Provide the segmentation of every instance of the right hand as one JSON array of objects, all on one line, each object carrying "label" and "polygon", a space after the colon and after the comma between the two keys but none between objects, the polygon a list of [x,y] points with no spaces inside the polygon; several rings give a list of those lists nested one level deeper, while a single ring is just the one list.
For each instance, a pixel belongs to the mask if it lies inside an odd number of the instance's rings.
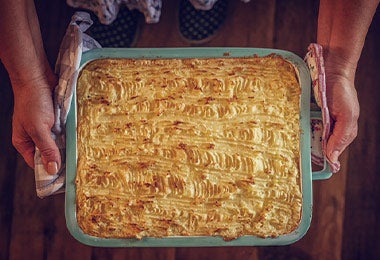
[{"label": "right hand", "polygon": [[17,150],[23,157],[26,162],[30,167],[34,168],[34,160],[35,146],[40,150],[43,164],[45,169],[48,173],[53,175],[57,173],[61,166],[61,157],[57,146],[51,135],[51,129],[54,123],[53,90],[57,83],[57,77],[50,71],[45,75],[39,76],[27,82],[22,82],[16,79],[12,79],[12,83],[14,91],[14,104],[13,125],[12,140],[13,144]]}]

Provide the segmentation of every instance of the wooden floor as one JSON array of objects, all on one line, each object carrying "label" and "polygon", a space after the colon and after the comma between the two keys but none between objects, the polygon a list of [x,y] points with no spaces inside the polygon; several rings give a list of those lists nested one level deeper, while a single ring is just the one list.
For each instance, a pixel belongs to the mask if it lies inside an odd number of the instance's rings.
[{"label": "wooden floor", "polygon": [[[380,139],[377,134],[380,124],[380,51],[380,13],[377,13],[370,29],[360,63],[356,80],[361,106],[358,137],[342,157],[342,170],[327,181],[314,181],[313,192],[314,199],[312,224],[306,235],[300,241],[288,246],[274,247],[193,248],[94,248],[81,244],[71,237],[65,225],[64,206],[64,195],[58,195],[41,200],[35,195],[33,174],[13,148],[11,142],[11,120],[13,101],[12,91],[4,68],[0,65],[0,174],[0,259],[249,259],[380,259],[380,211],[380,170],[376,168],[380,153],[376,151],[380,143]],[[278,48],[292,51],[303,57],[308,43],[316,41],[316,31],[318,7],[318,1],[294,0],[290,1],[254,0],[247,5],[237,0],[230,0],[227,20],[223,29],[216,38],[202,46],[229,46]],[[43,35],[50,62],[54,64],[62,36],[74,10],[66,6],[63,0],[37,1]],[[137,47],[168,47],[191,46],[179,38],[176,16],[177,0],[164,0],[161,23],[153,25],[142,24]]]}]

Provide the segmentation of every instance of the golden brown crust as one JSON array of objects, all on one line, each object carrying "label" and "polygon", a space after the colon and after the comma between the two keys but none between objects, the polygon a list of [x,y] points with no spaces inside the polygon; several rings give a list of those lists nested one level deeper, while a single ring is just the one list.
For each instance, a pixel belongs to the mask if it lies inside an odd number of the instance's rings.
[{"label": "golden brown crust", "polygon": [[299,225],[302,202],[299,149],[300,135],[299,117],[300,87],[295,70],[291,64],[279,57],[270,57],[195,59],[103,59],[90,62],[81,72],[77,88],[78,120],[77,134],[78,140],[78,159],[76,185],[77,191],[77,217],[79,225],[85,233],[99,237],[133,238],[179,236],[220,236],[231,239],[244,235],[274,237],[292,232]]}]

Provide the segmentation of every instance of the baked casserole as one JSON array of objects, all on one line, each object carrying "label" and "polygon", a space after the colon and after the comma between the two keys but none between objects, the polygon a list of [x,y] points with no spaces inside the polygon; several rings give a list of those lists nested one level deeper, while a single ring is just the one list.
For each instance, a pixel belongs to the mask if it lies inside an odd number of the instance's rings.
[{"label": "baked casserole", "polygon": [[228,240],[247,235],[262,237],[275,237],[289,233],[296,229],[301,219],[302,199],[300,164],[300,100],[301,90],[296,70],[291,63],[279,56],[271,55],[264,57],[224,58],[148,59],[107,58],[91,61],[81,70],[77,85],[77,162],[76,193],[77,221],[84,233],[100,238],[126,238],[200,236],[220,236]]}]

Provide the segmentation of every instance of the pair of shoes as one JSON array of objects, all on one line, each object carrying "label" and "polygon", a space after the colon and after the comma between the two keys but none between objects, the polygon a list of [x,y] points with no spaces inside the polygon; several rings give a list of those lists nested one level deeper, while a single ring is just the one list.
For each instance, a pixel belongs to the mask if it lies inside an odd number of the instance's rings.
[{"label": "pair of shoes", "polygon": [[96,16],[97,15],[92,14],[92,19],[94,22],[88,31],[88,34],[93,38],[99,42],[102,47],[106,47],[125,48],[131,47],[135,44],[138,37],[139,31],[140,12],[136,10],[130,10],[126,7],[122,7],[119,12],[117,17],[111,24],[107,25],[102,24]]},{"label": "pair of shoes", "polygon": [[[184,40],[190,43],[197,44],[201,44],[209,41],[216,36],[217,33],[223,25],[227,15],[227,10],[228,0],[220,0],[216,1],[213,7],[209,10],[197,10],[192,4],[189,0],[181,0],[179,7],[179,30],[181,35]],[[205,3],[207,4],[207,0]]]},{"label": "pair of shoes", "polygon": [[[196,10],[189,0],[180,0],[178,17],[179,21],[179,31],[183,39],[188,42],[194,44],[201,44],[211,40],[216,34],[222,26],[226,17],[227,11],[227,4],[228,0],[218,0],[210,10]],[[124,6],[120,10],[116,19],[109,25],[102,24],[96,16],[92,13],[93,24],[88,31],[89,35],[99,42],[102,47],[116,47],[125,48],[132,47],[136,42],[139,32],[140,12],[136,10],[130,10]]]}]

